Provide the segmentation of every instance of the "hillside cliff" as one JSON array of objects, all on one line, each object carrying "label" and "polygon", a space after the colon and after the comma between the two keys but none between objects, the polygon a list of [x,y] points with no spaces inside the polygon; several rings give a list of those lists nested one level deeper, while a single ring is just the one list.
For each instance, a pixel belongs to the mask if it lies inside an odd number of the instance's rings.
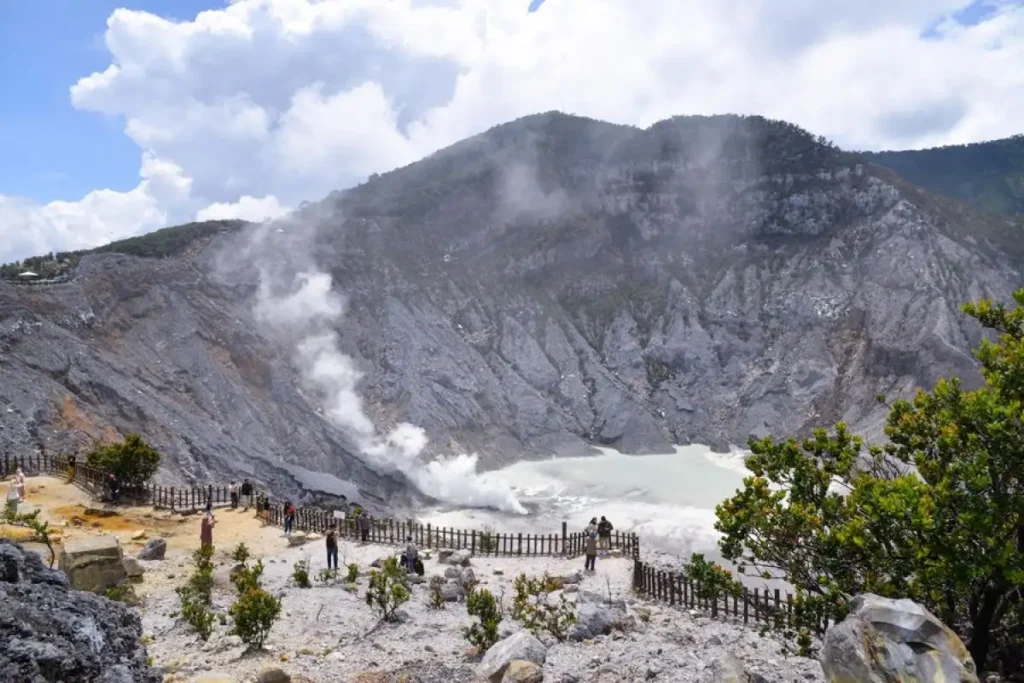
[{"label": "hillside cliff", "polygon": [[261,258],[283,275],[321,269],[347,298],[346,314],[334,324],[342,348],[365,375],[358,386],[368,413],[383,430],[404,420],[426,428],[433,453],[478,451],[488,467],[526,456],[583,452],[588,444],[605,444],[631,452],[660,451],[675,443],[743,444],[750,435],[792,433],[842,418],[875,435],[881,415],[873,396],[902,394],[951,373],[977,380],[970,349],[981,335],[957,310],[962,301],[987,296],[1004,299],[1020,284],[1021,226],[930,194],[789,124],[739,116],[669,119],[644,130],[551,113],[514,121],[306,208],[279,228],[244,226],[198,240],[183,252],[159,260],[112,254],[83,256],[70,283],[44,287],[0,285],[0,446],[64,449],[105,429],[140,430],[162,447],[172,464],[166,476],[184,480],[249,470],[286,488],[323,471],[361,486],[359,494],[386,498],[401,487],[399,476],[381,476],[361,463],[351,438],[327,421],[293,365],[290,350],[253,315],[262,275],[251,259],[256,232]]}]

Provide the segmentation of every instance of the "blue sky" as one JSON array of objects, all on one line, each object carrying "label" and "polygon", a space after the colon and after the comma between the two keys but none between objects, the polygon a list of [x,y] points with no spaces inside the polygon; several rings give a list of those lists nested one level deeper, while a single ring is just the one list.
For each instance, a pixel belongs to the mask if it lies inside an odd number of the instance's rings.
[{"label": "blue sky", "polygon": [[137,184],[140,150],[123,132],[123,121],[87,112],[76,111],[70,102],[69,88],[82,76],[107,68],[111,59],[102,42],[108,16],[118,7],[146,10],[169,18],[192,19],[199,11],[223,5],[209,0],[0,0],[0,117],[0,149],[5,162],[0,165],[0,194],[27,197],[41,203],[57,199],[77,198],[98,186],[126,191]]},{"label": "blue sky", "polygon": [[[40,205],[56,199],[74,200],[99,187],[127,192],[138,183],[140,149],[123,131],[124,119],[75,110],[70,101],[69,88],[81,77],[106,68],[111,59],[102,41],[107,18],[118,7],[144,10],[173,19],[192,19],[199,11],[224,6],[223,0],[0,0],[0,150],[4,163],[0,164],[0,195],[24,197]],[[991,15],[993,2],[1024,4],[1024,0],[978,0],[953,15],[962,24],[973,24]],[[540,11],[545,0],[509,0],[528,3],[528,12]],[[934,34],[935,25],[921,26],[922,36]]]}]

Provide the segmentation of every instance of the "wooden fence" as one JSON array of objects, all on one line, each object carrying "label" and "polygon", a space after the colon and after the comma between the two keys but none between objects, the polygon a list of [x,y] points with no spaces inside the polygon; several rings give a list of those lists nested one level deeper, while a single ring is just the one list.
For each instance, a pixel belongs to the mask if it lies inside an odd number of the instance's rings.
[{"label": "wooden fence", "polygon": [[[372,544],[401,545],[409,538],[420,547],[466,550],[475,555],[510,556],[562,556],[575,557],[583,554],[586,539],[583,531],[569,533],[567,523],[563,522],[560,533],[539,534],[458,529],[414,522],[372,517],[366,540]],[[120,501],[179,511],[204,509],[208,501],[214,508],[231,505],[229,486],[167,487],[148,483],[136,488],[123,488],[118,496]],[[355,519],[335,520],[332,511],[321,508],[308,507],[295,510],[294,528],[301,531],[322,533],[334,526],[344,538],[362,538]],[[20,466],[28,476],[44,473],[69,476],[72,462],[69,458],[38,454],[18,458],[5,455],[0,462],[4,476],[13,474]],[[106,491],[106,475],[99,470],[74,462],[73,483],[97,498],[102,498]],[[625,558],[639,559],[639,539],[636,534],[615,531],[611,535],[609,549],[621,552]],[[268,523],[284,528],[285,520],[282,502],[272,502],[268,511]],[[240,504],[250,502],[248,497],[240,497]]]},{"label": "wooden fence", "polygon": [[[675,606],[698,610],[709,614],[714,618],[722,617],[748,624],[752,622],[778,630],[794,625],[794,604],[792,594],[787,592],[784,600],[780,589],[751,589],[744,587],[741,594],[709,596],[701,588],[700,584],[679,573],[658,569],[634,557],[634,591],[639,595]],[[825,631],[827,624],[821,624],[818,629],[819,634]]]}]

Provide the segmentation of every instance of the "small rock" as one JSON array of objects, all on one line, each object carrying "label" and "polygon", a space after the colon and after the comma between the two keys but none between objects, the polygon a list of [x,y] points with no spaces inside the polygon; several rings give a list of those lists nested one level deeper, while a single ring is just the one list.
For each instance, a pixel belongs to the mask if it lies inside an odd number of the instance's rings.
[{"label": "small rock", "polygon": [[299,546],[305,544],[307,540],[307,535],[302,532],[295,532],[287,536],[288,544],[291,546]]},{"label": "small rock", "polygon": [[134,540],[144,540],[147,536],[147,532],[144,530],[139,530],[132,534],[131,539]]},{"label": "small rock", "polygon": [[461,576],[461,572],[459,568],[455,567],[447,567],[445,570],[444,577],[447,579],[457,579]]},{"label": "small rock", "polygon": [[546,659],[546,648],[539,640],[527,631],[518,631],[512,635],[494,644],[485,654],[478,667],[478,674],[492,683],[500,683],[503,675],[511,662],[518,660],[526,660],[542,666]]},{"label": "small rock", "polygon": [[533,662],[524,660],[514,660],[508,665],[502,678],[500,683],[542,683],[543,679],[543,671],[540,666]]},{"label": "small rock", "polygon": [[476,582],[476,577],[474,572],[472,568],[467,567],[462,570],[460,578],[460,582],[465,588]]},{"label": "small rock", "polygon": [[160,538],[156,538],[148,541],[145,546],[141,549],[137,555],[138,559],[145,560],[162,560],[165,556],[167,548],[167,544],[165,540]]},{"label": "small rock", "polygon": [[141,582],[143,579],[144,569],[136,559],[132,558],[124,558],[122,561],[123,566],[129,579],[135,582]]}]

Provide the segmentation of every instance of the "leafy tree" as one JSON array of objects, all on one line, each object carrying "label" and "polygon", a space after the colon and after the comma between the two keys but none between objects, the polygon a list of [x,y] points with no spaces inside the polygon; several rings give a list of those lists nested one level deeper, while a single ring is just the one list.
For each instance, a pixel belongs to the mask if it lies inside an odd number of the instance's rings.
[{"label": "leafy tree", "polygon": [[982,365],[985,387],[967,392],[956,379],[939,381],[934,390],[891,403],[886,429],[887,445],[868,448],[840,422],[831,434],[822,428],[803,441],[752,440],[747,466],[752,472],[736,495],[718,506],[716,528],[724,534],[720,546],[724,557],[736,563],[739,571],[786,579],[796,587],[795,635],[806,649],[810,644],[809,634],[824,621],[844,618],[853,595],[863,592],[912,599],[928,607],[964,639],[979,671],[983,671],[994,657],[1004,669],[1021,666],[1019,653],[1024,652],[1024,555],[1017,546],[1024,515],[1024,289],[1015,293],[1013,310],[986,300],[964,306],[964,312],[1001,334],[997,342],[984,342],[976,354]]},{"label": "leafy tree", "polygon": [[123,442],[112,444],[95,444],[93,449],[86,455],[86,464],[107,473],[113,473],[123,485],[129,487],[140,486],[150,479],[157,472],[160,461],[160,454],[147,443],[137,434],[129,434]]}]

